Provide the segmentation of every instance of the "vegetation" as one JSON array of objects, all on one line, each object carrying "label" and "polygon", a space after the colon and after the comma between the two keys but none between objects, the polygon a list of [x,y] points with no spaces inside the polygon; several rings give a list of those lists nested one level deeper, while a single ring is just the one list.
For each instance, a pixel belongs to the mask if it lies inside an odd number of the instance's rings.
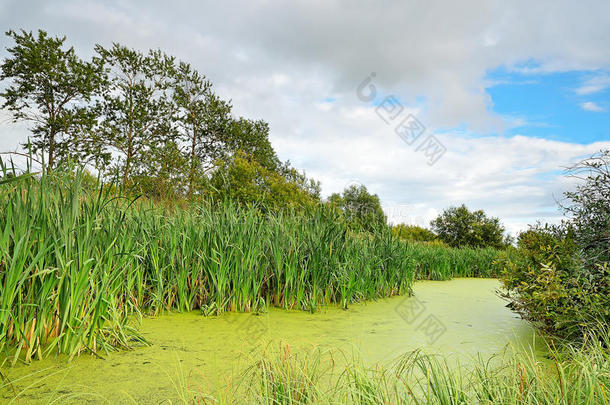
[{"label": "vegetation", "polygon": [[394,237],[390,229],[383,228],[374,233],[354,233],[331,206],[317,205],[304,214],[267,211],[239,206],[230,201],[203,203],[181,208],[167,208],[149,203],[117,198],[109,187],[87,190],[83,185],[88,178],[81,174],[57,172],[39,178],[21,178],[0,187],[0,282],[3,287],[0,293],[0,348],[15,348],[14,359],[21,355],[27,360],[54,352],[66,353],[72,356],[84,351],[110,350],[116,347],[129,347],[140,339],[129,321],[131,315],[163,311],[201,309],[206,315],[228,311],[258,311],[269,305],[314,311],[322,305],[334,303],[346,307],[352,302],[410,292],[415,271],[422,278],[446,279],[454,275],[488,275],[495,252],[453,249],[405,243]]},{"label": "vegetation", "polygon": [[329,203],[341,209],[345,219],[350,225],[352,229],[361,230],[372,231],[386,225],[386,217],[381,206],[379,197],[375,194],[370,194],[365,185],[358,185],[354,184],[345,188],[342,194],[334,193],[329,198]]},{"label": "vegetation", "polygon": [[221,163],[211,178],[209,195],[216,200],[227,198],[249,205],[259,204],[259,208],[270,209],[276,211],[287,209],[311,208],[319,204],[319,185],[297,172],[294,168],[286,167],[280,170],[286,170],[283,174],[276,170],[270,170],[255,160],[246,156],[243,152],[239,152],[226,163]]},{"label": "vegetation", "polygon": [[496,263],[508,292],[507,296],[515,309],[545,332],[567,339],[582,339],[588,332],[610,324],[610,268],[608,260],[608,233],[610,229],[610,177],[608,171],[610,156],[606,150],[569,169],[568,173],[580,175],[581,182],[574,191],[566,194],[568,201],[566,211],[573,216],[559,226],[537,224],[518,236],[518,252],[507,252],[501,255]]},{"label": "vegetation", "polygon": [[413,225],[399,224],[392,227],[394,235],[404,240],[415,242],[430,242],[437,241],[441,243],[433,232],[428,229],[419,226]]},{"label": "vegetation", "polygon": [[561,351],[551,350],[548,361],[540,361],[532,351],[511,350],[491,359],[476,359],[471,367],[456,367],[453,360],[416,351],[404,354],[388,365],[365,366],[360,359],[347,359],[340,353],[323,351],[316,348],[304,353],[293,352],[287,345],[268,353],[247,372],[241,382],[214,393],[207,393],[199,388],[184,386],[180,391],[184,403],[297,404],[436,404],[440,405],[469,404],[519,404],[608,404],[607,388],[610,384],[610,358],[601,344],[593,343],[592,345],[570,346]]},{"label": "vegetation", "polygon": [[4,60],[1,66],[0,81],[10,80],[10,84],[0,95],[4,100],[2,107],[10,112],[15,121],[24,120],[32,124],[32,137],[30,141],[34,152],[44,150],[48,153],[48,168],[54,168],[60,160],[77,157],[86,161],[91,156],[102,156],[96,137],[92,131],[96,118],[93,110],[85,107],[92,99],[102,84],[100,61],[86,62],[77,57],[73,48],[64,49],[65,38],[50,38],[45,31],[39,31],[37,36],[24,31],[20,33],[10,30],[6,35],[15,41],[15,46],[6,50],[12,56]]},{"label": "vegetation", "polygon": [[473,247],[491,247],[500,248],[505,247],[507,243],[504,238],[504,228],[500,223],[499,219],[494,217],[488,218],[482,210],[471,211],[464,205],[448,208],[444,212],[431,222],[432,231],[437,235],[439,239],[451,246],[456,247],[466,246]]},{"label": "vegetation", "polygon": [[498,277],[497,268],[493,263],[501,251],[493,248],[452,248],[436,243],[408,243],[408,254],[414,268],[414,272],[416,279],[438,280],[448,280],[455,277]]},{"label": "vegetation", "polygon": [[[205,316],[230,311],[257,312],[269,306],[312,311],[331,304],[346,308],[354,302],[410,293],[415,279],[445,280],[457,276],[502,277],[512,308],[549,335],[587,343],[580,349],[569,342],[561,352],[551,351],[553,371],[530,355],[517,354],[499,362],[478,363],[471,374],[449,367],[446,361],[414,352],[387,368],[366,369],[360,364],[351,364],[339,375],[316,354],[300,357],[285,350],[276,357],[265,358],[253,369],[244,402],[276,404],[317,403],[589,403],[606,403],[609,380],[607,326],[610,321],[610,151],[603,151],[567,170],[581,181],[562,206],[569,218],[560,226],[537,224],[519,235],[516,248],[511,246],[498,219],[462,206],[449,208],[431,223],[431,230],[402,224],[389,229],[378,197],[361,185],[351,186],[322,204],[319,184],[278,158],[269,141],[269,127],[265,122],[232,116],[232,105],[216,96],[209,81],[191,66],[157,50],[142,53],[115,43],[108,49],[98,45],[91,61],[81,60],[62,38],[50,38],[44,31],[6,33],[15,43],[1,66],[0,80],[8,82],[0,96],[15,121],[29,121],[32,132],[27,148],[44,156],[41,173],[20,173],[3,165],[0,181],[0,350],[15,363],[62,352],[72,357],[82,353],[99,353],[146,343],[137,330],[137,317],[169,310],[200,310]],[[81,169],[84,165],[94,166],[98,179]],[[336,380],[331,387],[325,381],[328,374]]]},{"label": "vegetation", "polygon": [[[10,113],[14,121],[30,122],[32,134],[25,148],[46,158],[45,167],[50,171],[69,164],[88,165],[105,180],[117,182],[132,195],[142,193],[148,196],[169,201],[205,199],[211,194],[237,199],[240,203],[266,202],[277,195],[280,200],[271,205],[293,207],[319,200],[319,185],[278,158],[269,141],[268,123],[232,116],[232,105],[215,94],[209,81],[188,64],[158,50],[151,50],[145,53],[115,43],[109,48],[95,45],[95,57],[88,61],[81,60],[72,48],[65,47],[66,38],[53,38],[40,29],[37,35],[24,31],[6,33],[15,42],[1,66],[0,79],[6,88],[0,95],[2,107]],[[244,174],[244,162],[248,163],[248,169],[265,180],[260,183],[251,179],[246,188],[255,188],[254,192],[233,192],[232,187],[213,188],[211,177],[223,178],[223,186],[241,181]]]}]

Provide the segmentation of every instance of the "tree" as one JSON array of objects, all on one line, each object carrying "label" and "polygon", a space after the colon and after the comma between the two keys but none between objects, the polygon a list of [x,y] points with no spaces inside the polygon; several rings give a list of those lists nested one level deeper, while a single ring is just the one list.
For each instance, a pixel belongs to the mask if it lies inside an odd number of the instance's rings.
[{"label": "tree", "polygon": [[10,84],[0,95],[4,100],[2,107],[11,112],[14,122],[22,120],[32,123],[32,135],[30,141],[33,153],[40,151],[47,154],[47,165],[49,170],[55,168],[60,160],[70,158],[89,159],[92,155],[98,161],[108,159],[109,155],[103,153],[91,131],[96,121],[96,115],[87,105],[101,83],[102,64],[96,59],[91,62],[84,61],[77,57],[72,47],[65,49],[65,37],[50,37],[45,31],[39,30],[37,36],[23,30],[19,33],[11,30],[5,34],[15,41],[15,46],[7,49],[11,56],[2,62],[0,80],[10,80]]},{"label": "tree", "polygon": [[451,207],[447,209],[440,215],[435,220],[431,221],[431,227],[434,233],[444,242],[454,247],[460,247],[464,246],[473,247],[493,247],[500,248],[505,246],[503,234],[505,230],[498,218],[488,218],[483,210],[471,211],[464,205],[457,207]]},{"label": "tree", "polygon": [[579,179],[580,183],[576,187],[575,191],[565,193],[568,202],[562,207],[567,215],[571,217],[576,239],[583,250],[583,258],[587,265],[592,268],[599,264],[610,263],[610,150],[603,150],[567,169],[568,176]]},{"label": "tree", "polygon": [[231,120],[224,142],[226,146],[225,155],[227,157],[238,151],[242,151],[269,170],[276,170],[280,168],[281,164],[269,140],[269,124],[262,120],[251,120],[243,118]]},{"label": "tree", "polygon": [[355,229],[372,231],[380,227],[386,226],[387,219],[381,206],[379,197],[375,194],[370,194],[365,185],[352,185],[344,189],[343,194],[334,193],[329,198],[329,203],[336,206],[342,210],[346,221]]},{"label": "tree", "polygon": [[415,225],[397,224],[392,229],[394,235],[404,240],[410,241],[425,242],[430,242],[436,240],[437,236],[433,232],[428,229]]},{"label": "tree", "polygon": [[147,196],[166,201],[183,199],[186,193],[184,177],[188,174],[183,170],[189,166],[179,145],[173,140],[165,140],[164,142],[151,146],[146,153],[147,159],[143,161],[139,164],[139,172],[135,173],[131,176],[132,186],[132,190]]},{"label": "tree", "polygon": [[217,97],[211,90],[212,84],[188,64],[180,61],[175,75],[173,89],[173,101],[176,106],[176,118],[181,141],[185,143],[185,158],[187,162],[187,193],[191,198],[197,185],[204,177],[206,172],[213,168],[216,160],[224,157],[225,142],[224,138],[231,121],[231,105]]},{"label": "tree", "polygon": [[106,85],[100,109],[104,118],[99,128],[107,144],[122,156],[117,168],[121,173],[124,187],[128,186],[132,172],[137,171],[139,163],[151,158],[149,153],[155,145],[171,143],[177,136],[175,127],[172,121],[173,105],[168,94],[171,87],[171,78],[174,72],[174,59],[158,51],[151,50],[145,55],[136,50],[130,49],[115,43],[110,50],[97,45],[95,49],[107,67]]},{"label": "tree", "polygon": [[287,178],[277,171],[270,170],[252,157],[241,151],[237,151],[229,162],[220,162],[218,169],[214,171],[211,179],[212,195],[217,199],[227,197],[246,205],[258,204],[262,210],[278,210],[290,208],[299,209],[314,205],[319,202],[319,195],[311,193],[307,187],[303,187],[302,183]]}]

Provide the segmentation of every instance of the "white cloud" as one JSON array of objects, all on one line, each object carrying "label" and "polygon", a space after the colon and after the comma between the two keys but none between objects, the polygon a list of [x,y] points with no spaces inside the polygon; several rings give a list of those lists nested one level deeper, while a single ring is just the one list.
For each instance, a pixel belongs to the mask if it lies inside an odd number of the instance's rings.
[{"label": "white cloud", "polygon": [[589,101],[590,102],[585,102],[581,103],[581,108],[584,110],[594,112],[601,112],[605,111],[605,109],[597,104],[597,103]]},{"label": "white cloud", "polygon": [[575,90],[577,94],[582,95],[587,95],[599,92],[604,90],[610,87],[610,76],[604,75],[602,76],[598,76],[588,80],[583,83],[583,85]]}]

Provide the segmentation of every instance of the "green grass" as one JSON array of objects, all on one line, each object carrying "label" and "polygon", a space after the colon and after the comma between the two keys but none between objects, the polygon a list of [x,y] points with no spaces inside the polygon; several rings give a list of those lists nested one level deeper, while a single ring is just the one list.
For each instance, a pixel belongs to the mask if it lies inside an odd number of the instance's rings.
[{"label": "green grass", "polygon": [[358,404],[367,405],[386,404],[405,405],[431,404],[444,405],[489,404],[523,405],[558,404],[608,404],[610,383],[610,354],[606,345],[597,343],[580,346],[570,346],[550,351],[549,359],[543,359],[526,350],[508,350],[502,355],[487,359],[477,359],[469,367],[460,367],[445,357],[424,354],[419,351],[408,353],[387,365],[365,366],[361,360],[337,361],[341,354],[327,352],[316,349],[303,353],[292,353],[288,346],[267,354],[248,371],[240,382],[211,393],[190,387],[181,390],[184,403],[293,405],[300,404]]},{"label": "green grass", "polygon": [[493,250],[452,249],[401,242],[387,229],[371,234],[353,234],[332,210],[322,206],[305,213],[264,213],[254,208],[243,208],[228,201],[215,205],[202,204],[185,207],[168,207],[116,197],[108,188],[92,189],[82,184],[84,177],[78,174],[68,176],[50,175],[37,178],[25,176],[0,185],[0,349],[15,362],[19,359],[27,361],[54,353],[63,353],[72,357],[81,353],[101,353],[142,343],[134,318],[167,310],[184,311],[198,309],[207,315],[230,311],[258,311],[269,305],[313,311],[324,305],[337,304],[346,308],[353,302],[410,293],[413,278],[445,279],[454,276],[490,276]]}]

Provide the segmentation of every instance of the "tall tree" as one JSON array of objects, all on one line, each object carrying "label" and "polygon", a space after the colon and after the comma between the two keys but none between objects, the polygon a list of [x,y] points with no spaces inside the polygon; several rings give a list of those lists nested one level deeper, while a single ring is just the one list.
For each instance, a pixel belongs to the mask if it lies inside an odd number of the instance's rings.
[{"label": "tall tree", "polygon": [[138,169],[138,164],[151,157],[146,155],[155,145],[172,143],[176,135],[172,122],[173,104],[170,99],[169,92],[172,84],[171,79],[174,73],[174,58],[157,51],[152,50],[145,54],[115,43],[109,50],[99,45],[94,48],[106,65],[107,80],[101,108],[103,119],[100,130],[109,145],[122,156],[118,165],[124,186],[128,186],[132,173]]},{"label": "tall tree", "polygon": [[371,231],[386,226],[387,219],[381,206],[380,200],[377,194],[370,194],[365,185],[352,185],[345,188],[342,195],[334,192],[329,198],[329,203],[339,207],[343,212],[346,220],[353,228]]},{"label": "tall tree", "polygon": [[269,170],[279,170],[281,164],[269,140],[269,127],[268,123],[262,120],[252,120],[241,117],[231,121],[224,140],[226,147],[226,153],[230,155],[240,150],[255,160]]},{"label": "tall tree", "polygon": [[99,161],[101,149],[95,147],[95,138],[91,136],[96,117],[88,105],[92,96],[100,86],[102,65],[98,59],[88,63],[77,57],[73,48],[64,48],[66,37],[52,37],[40,29],[36,37],[32,32],[10,30],[5,34],[14,40],[16,46],[6,49],[11,56],[5,59],[1,66],[0,81],[8,80],[9,84],[0,95],[3,99],[2,107],[10,111],[15,122],[24,120],[32,123],[30,143],[34,152],[46,153],[48,170],[52,170],[61,159],[77,156],[81,159],[86,159],[95,154]]},{"label": "tall tree", "polygon": [[186,63],[180,62],[176,70],[173,95],[173,100],[176,106],[176,120],[181,140],[185,145],[185,157],[187,162],[187,192],[190,198],[199,180],[203,179],[207,171],[214,167],[214,162],[224,156],[223,151],[226,146],[224,142],[225,134],[231,119],[231,105],[217,97],[212,91],[210,82],[202,75]]},{"label": "tall tree", "polygon": [[475,247],[494,247],[499,248],[506,245],[504,234],[505,229],[501,224],[498,218],[492,217],[487,217],[483,210],[470,211],[464,204],[458,207],[451,207],[443,211],[435,220],[431,221],[431,227],[441,240],[453,247],[460,247],[464,246]]}]

